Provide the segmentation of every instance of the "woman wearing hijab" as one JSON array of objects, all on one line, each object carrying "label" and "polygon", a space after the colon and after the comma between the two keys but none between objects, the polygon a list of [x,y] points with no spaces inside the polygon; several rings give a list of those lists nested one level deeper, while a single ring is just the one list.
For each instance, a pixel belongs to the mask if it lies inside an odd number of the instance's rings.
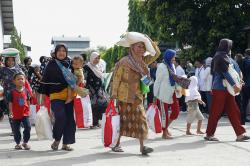
[{"label": "woman wearing hijab", "polygon": [[[177,98],[176,99],[175,88],[176,83],[173,78],[173,77],[169,72],[170,70],[175,73],[174,63],[175,59],[176,51],[169,49],[165,51],[163,58],[163,63],[159,64],[159,65],[156,72],[156,80],[154,84],[154,96],[158,99],[160,106],[161,112],[162,110],[163,119],[165,119],[165,123],[163,125],[163,133],[162,138],[165,139],[170,139],[172,138],[170,132],[169,134],[168,128],[172,121],[176,120],[178,118],[179,112],[179,104]],[[170,117],[168,114],[168,109],[170,105],[172,111]]]},{"label": "woman wearing hijab", "polygon": [[[146,35],[140,33],[134,32],[127,32],[117,44],[124,47],[129,47],[129,54],[121,59],[116,65],[114,72],[112,86],[111,95],[113,99],[117,99],[118,101],[120,117],[120,136],[117,145],[111,149],[116,152],[124,152],[120,146],[120,140],[121,136],[125,136],[139,139],[140,143],[140,152],[144,155],[153,152],[153,149],[148,147],[144,146],[144,141],[147,137],[148,133],[148,128],[146,120],[145,113],[143,105],[143,96],[142,91],[140,88],[140,82],[143,77],[149,77],[150,74],[148,69],[148,65],[155,61],[160,55],[158,48]],[[150,55],[146,56],[146,50]]]},{"label": "woman wearing hijab", "polygon": [[107,105],[107,96],[105,92],[104,93],[103,83],[104,75],[101,68],[99,64],[100,60],[100,54],[97,52],[92,52],[90,58],[90,62],[86,63],[88,64],[84,66],[84,73],[86,81],[86,88],[89,89],[91,102],[92,106],[93,120],[93,126],[90,128],[98,128],[100,127],[99,120],[101,120],[102,116],[102,112],[103,114],[105,110]]},{"label": "woman wearing hijab", "polygon": [[226,39],[222,39],[219,44],[219,46],[214,57],[212,61],[211,68],[211,72],[213,77],[212,86],[212,101],[211,108],[208,121],[205,140],[210,141],[219,141],[214,136],[217,126],[218,121],[222,114],[224,110],[228,115],[231,124],[237,136],[236,141],[244,141],[250,139],[250,137],[245,135],[246,131],[241,125],[240,116],[240,112],[235,100],[235,97],[231,95],[223,85],[223,79],[226,79],[233,88],[235,93],[239,93],[240,89],[236,84],[231,75],[229,74],[228,69],[230,64],[233,64],[235,70],[239,72],[237,69],[237,65],[228,57],[231,51],[232,45],[232,40]]},{"label": "woman wearing hijab", "polygon": [[[15,88],[15,86],[13,82],[13,76],[17,73],[24,72],[21,67],[20,63],[19,52],[17,49],[13,48],[9,48],[4,50],[3,51],[1,54],[3,57],[3,61],[4,65],[5,66],[0,68],[0,82],[2,82],[2,84],[4,91],[4,102],[7,107],[8,105],[8,101],[11,90]],[[11,116],[9,116],[9,120],[11,127],[11,128],[13,132],[12,120]],[[8,110],[8,107],[7,108]]]},{"label": "woman wearing hijab", "polygon": [[76,128],[73,111],[73,102],[68,103],[66,104],[65,102],[67,98],[67,88],[69,84],[65,77],[64,73],[59,66],[60,64],[70,72],[71,68],[71,62],[67,55],[68,52],[65,44],[58,44],[55,49],[55,57],[50,61],[45,69],[43,77],[41,83],[40,93],[45,94],[50,97],[51,109],[54,114],[55,120],[53,127],[53,135],[54,141],[51,147],[53,150],[57,150],[62,137],[63,137],[62,150],[70,151],[73,150],[69,145],[75,143],[75,134]]}]

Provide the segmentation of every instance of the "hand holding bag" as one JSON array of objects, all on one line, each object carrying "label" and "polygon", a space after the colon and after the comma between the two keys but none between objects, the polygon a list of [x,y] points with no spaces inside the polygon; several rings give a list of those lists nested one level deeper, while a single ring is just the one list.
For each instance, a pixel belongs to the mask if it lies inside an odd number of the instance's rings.
[{"label": "hand holding bag", "polygon": [[120,117],[117,112],[115,107],[113,99],[112,101],[111,99],[106,110],[102,117],[102,137],[103,143],[105,147],[113,147],[117,144],[120,132]]}]

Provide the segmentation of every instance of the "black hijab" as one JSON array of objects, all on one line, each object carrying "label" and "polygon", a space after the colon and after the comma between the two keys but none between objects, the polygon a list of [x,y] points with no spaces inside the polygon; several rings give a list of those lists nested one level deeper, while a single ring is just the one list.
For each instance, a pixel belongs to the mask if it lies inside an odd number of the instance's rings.
[{"label": "black hijab", "polygon": [[232,40],[228,39],[221,39],[217,50],[211,64],[211,73],[218,72],[216,73],[222,74],[222,73],[227,71],[230,63],[229,55],[230,51],[232,48],[232,44],[233,44]]},{"label": "black hijab", "polygon": [[[71,65],[71,60],[68,56],[68,50],[66,45],[64,44],[57,44],[55,48],[55,56],[48,64],[45,69],[45,71],[41,83],[42,81],[42,85],[40,89],[39,88],[40,93],[42,93],[48,95],[52,93],[57,93],[68,87],[68,84],[64,78],[63,74],[61,70],[57,64],[56,61],[57,59],[63,66],[72,70]],[[63,47],[66,51],[66,55],[65,59],[61,60],[56,57],[58,50]]]}]

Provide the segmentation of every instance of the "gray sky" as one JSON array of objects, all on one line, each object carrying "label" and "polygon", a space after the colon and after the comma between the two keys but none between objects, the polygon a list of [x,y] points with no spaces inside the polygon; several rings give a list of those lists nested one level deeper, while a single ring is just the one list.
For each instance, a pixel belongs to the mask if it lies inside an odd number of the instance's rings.
[{"label": "gray sky", "polygon": [[91,41],[91,47],[95,47],[100,45],[109,47],[119,40],[120,35],[126,31],[128,24],[128,0],[13,0],[14,12],[14,21],[18,31],[22,33],[22,39],[23,43],[32,47],[32,52],[29,54],[35,63],[38,63],[39,56],[48,56],[52,47],[51,42],[52,36],[76,36],[80,35],[89,37]]}]

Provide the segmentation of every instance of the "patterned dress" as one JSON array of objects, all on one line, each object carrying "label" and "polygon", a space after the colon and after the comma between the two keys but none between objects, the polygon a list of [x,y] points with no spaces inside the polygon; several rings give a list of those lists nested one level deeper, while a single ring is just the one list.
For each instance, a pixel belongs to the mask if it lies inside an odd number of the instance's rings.
[{"label": "patterned dress", "polygon": [[[148,135],[148,124],[147,126],[145,111],[143,105],[143,97],[142,93],[140,89],[140,83],[141,75],[130,68],[124,65],[120,65],[116,70],[113,76],[112,87],[112,96],[116,95],[118,100],[119,106],[119,111],[121,119],[120,120],[120,132],[121,136],[125,136],[135,138],[142,139],[146,139]],[[154,57],[150,56],[144,57],[144,61],[147,65],[151,63],[159,57],[157,56]]]}]

